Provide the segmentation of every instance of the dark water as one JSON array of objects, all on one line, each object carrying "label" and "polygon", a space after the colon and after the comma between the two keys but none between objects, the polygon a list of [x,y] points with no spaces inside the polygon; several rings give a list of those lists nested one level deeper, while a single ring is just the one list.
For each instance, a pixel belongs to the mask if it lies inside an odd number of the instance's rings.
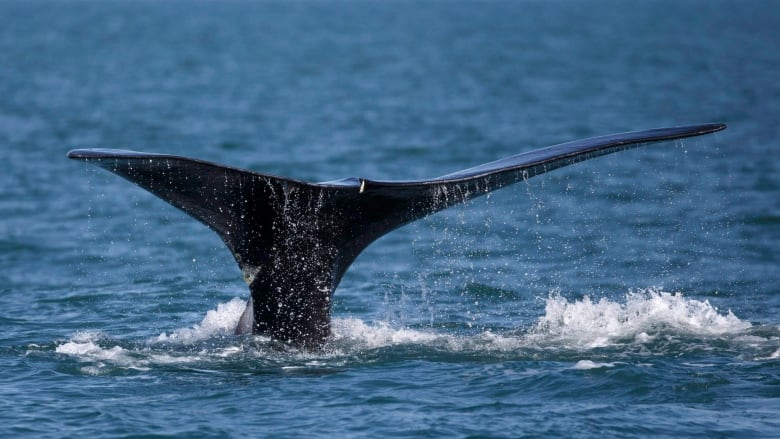
[{"label": "dark water", "polygon": [[[0,432],[4,436],[204,436],[411,437],[630,436],[767,437],[780,435],[780,75],[780,7],[773,1],[639,2],[377,2],[172,2],[4,2],[0,4]],[[348,272],[334,298],[335,337],[320,353],[274,347],[265,339],[229,335],[248,294],[230,254],[212,232],[175,209],[113,175],[64,158],[73,147],[111,147],[185,155],[316,182],[352,176],[395,180],[436,176],[537,147],[606,133],[702,122],[726,122],[727,132],[630,151],[561,169],[398,230],[369,247]]]}]

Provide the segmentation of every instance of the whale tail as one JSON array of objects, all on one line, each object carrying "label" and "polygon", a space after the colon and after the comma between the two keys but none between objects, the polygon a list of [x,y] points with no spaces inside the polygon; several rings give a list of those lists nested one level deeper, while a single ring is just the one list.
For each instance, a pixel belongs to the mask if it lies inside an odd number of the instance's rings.
[{"label": "whale tail", "polygon": [[379,237],[403,225],[441,210],[525,179],[577,162],[650,143],[701,135],[725,129],[721,123],[616,134],[571,142],[520,154],[428,180],[384,181],[350,178],[317,184],[238,169],[180,156],[107,149],[81,149],[70,151],[67,157],[94,163],[131,181],[199,220],[217,233],[233,254],[252,292],[236,332],[265,333],[276,339],[307,348],[320,346],[330,334],[330,311],[332,295],[346,270],[363,249]]}]

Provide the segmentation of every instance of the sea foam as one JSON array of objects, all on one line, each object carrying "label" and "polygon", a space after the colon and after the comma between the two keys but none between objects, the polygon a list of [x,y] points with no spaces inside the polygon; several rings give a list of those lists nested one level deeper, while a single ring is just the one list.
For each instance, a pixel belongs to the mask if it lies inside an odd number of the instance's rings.
[{"label": "sea foam", "polygon": [[[466,333],[429,328],[396,327],[387,322],[367,322],[357,318],[334,318],[332,323],[333,337],[323,351],[312,353],[288,351],[289,359],[324,359],[334,360],[368,350],[407,346],[417,349],[516,356],[537,355],[541,351],[552,354],[563,352],[586,352],[600,347],[650,343],[661,335],[703,338],[729,336],[737,341],[752,324],[741,320],[730,311],[723,313],[706,301],[685,298],[682,294],[651,290],[628,292],[622,300],[584,298],[570,301],[559,294],[552,294],[545,301],[545,312],[536,321],[513,330],[487,330]],[[120,343],[96,332],[79,332],[56,347],[56,352],[75,357],[84,364],[83,371],[90,374],[103,373],[112,367],[143,369],[158,365],[221,361],[227,358],[246,355],[250,358],[281,359],[278,348],[264,347],[268,337],[256,337],[258,344],[243,338],[232,338],[233,331],[246,304],[244,300],[235,298],[207,312],[198,324],[153,337],[140,344]],[[613,367],[616,363],[582,360],[572,367],[581,370]],[[217,338],[218,342],[200,346],[196,342]]]},{"label": "sea foam", "polygon": [[546,300],[545,313],[538,321],[534,330],[535,334],[544,334],[550,339],[565,340],[592,348],[609,345],[613,340],[631,338],[638,342],[652,341],[652,334],[662,330],[678,334],[697,336],[713,336],[740,332],[751,328],[751,323],[740,320],[729,310],[725,313],[721,313],[706,300],[687,299],[680,293],[663,292],[653,289],[628,292],[623,303],[605,298],[594,301],[587,296],[579,300],[570,301],[558,294],[553,294]]},{"label": "sea foam", "polygon": [[163,333],[152,340],[158,342],[191,343],[210,338],[216,336],[233,334],[240,318],[246,306],[246,301],[236,298],[234,298],[228,302],[223,304],[219,304],[215,310],[209,310],[201,322],[189,328],[182,328],[174,330],[171,334]]}]

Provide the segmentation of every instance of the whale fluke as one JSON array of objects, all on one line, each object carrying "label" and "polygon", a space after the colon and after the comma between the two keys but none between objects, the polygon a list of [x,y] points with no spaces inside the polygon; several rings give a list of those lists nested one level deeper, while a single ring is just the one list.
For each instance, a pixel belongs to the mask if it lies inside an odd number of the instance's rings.
[{"label": "whale fluke", "polygon": [[664,128],[610,135],[571,142],[523,153],[428,180],[382,181],[355,178],[319,183],[312,183],[244,170],[180,156],[109,149],[79,149],[68,152],[68,157],[96,164],[133,182],[204,223],[218,234],[233,254],[251,291],[251,297],[235,331],[267,334],[276,339],[308,349],[319,347],[330,336],[330,311],[333,293],[345,272],[362,250],[379,237],[403,225],[444,209],[528,178],[577,162],[650,143],[701,135],[725,129],[724,124],[707,124],[683,127]]}]

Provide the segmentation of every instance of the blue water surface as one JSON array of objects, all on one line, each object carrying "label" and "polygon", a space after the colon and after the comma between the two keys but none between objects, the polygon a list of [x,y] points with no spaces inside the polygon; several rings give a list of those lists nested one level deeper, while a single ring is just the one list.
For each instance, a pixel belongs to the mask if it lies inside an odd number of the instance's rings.
[{"label": "blue water surface", "polygon": [[[4,437],[382,437],[780,437],[780,80],[780,5],[772,1],[345,1],[11,1],[0,1],[0,433]],[[174,208],[114,175],[64,157],[71,148],[104,147],[178,154],[312,182],[354,177],[389,180],[434,177],[539,147],[611,132],[721,121],[730,128],[714,135],[650,146],[588,161],[528,180],[395,231],[370,246],[348,271],[334,297],[334,337],[321,351],[303,352],[260,337],[231,335],[249,293],[231,255],[213,232]]]}]

